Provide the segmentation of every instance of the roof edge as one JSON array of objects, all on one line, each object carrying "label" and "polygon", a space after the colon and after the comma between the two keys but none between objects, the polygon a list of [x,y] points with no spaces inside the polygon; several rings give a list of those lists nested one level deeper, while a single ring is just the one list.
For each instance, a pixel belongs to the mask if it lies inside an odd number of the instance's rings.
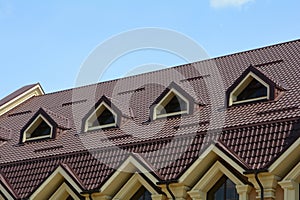
[{"label": "roof edge", "polygon": [[45,95],[44,91],[39,83],[35,83],[37,84],[28,85],[21,88],[12,93],[0,100],[0,116],[8,112],[19,105],[23,103],[29,99],[35,96]]}]

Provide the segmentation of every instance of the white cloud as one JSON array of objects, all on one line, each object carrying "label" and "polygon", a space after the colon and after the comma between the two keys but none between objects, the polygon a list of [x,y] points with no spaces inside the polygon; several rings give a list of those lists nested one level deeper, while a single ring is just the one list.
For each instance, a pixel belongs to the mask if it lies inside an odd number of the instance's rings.
[{"label": "white cloud", "polygon": [[214,8],[220,8],[233,6],[234,7],[238,7],[255,0],[210,0],[210,5]]}]

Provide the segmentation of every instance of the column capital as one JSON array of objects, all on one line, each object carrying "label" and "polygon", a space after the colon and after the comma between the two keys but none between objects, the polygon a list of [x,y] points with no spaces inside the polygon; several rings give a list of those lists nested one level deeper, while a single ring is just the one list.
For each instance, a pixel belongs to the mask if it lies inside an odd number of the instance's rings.
[{"label": "column capital", "polygon": [[[179,199],[178,200],[182,199],[186,199],[188,194],[187,192],[190,188],[184,185],[185,184],[177,183],[173,183],[169,185],[169,188],[175,197],[177,199],[175,200]],[[171,195],[168,190],[166,185],[161,185],[162,191],[166,194],[167,194],[169,199],[172,199]]]},{"label": "column capital", "polygon": [[165,195],[161,194],[153,194],[155,195],[151,195],[152,200],[167,200],[167,197]]},{"label": "column capital", "polygon": [[298,185],[299,184],[292,180],[285,180],[277,183],[284,189],[288,189],[293,190],[297,188]]},{"label": "column capital", "polygon": [[[263,185],[264,191],[264,197],[267,199],[275,199],[276,188],[278,184],[278,179],[279,181],[280,177],[274,175],[268,172],[258,173],[258,178],[262,185]],[[249,174],[245,176],[247,176],[249,181],[253,184],[256,190],[257,194],[257,199],[260,199],[260,193],[261,189],[258,183],[255,178],[255,174]]]},{"label": "column capital", "polygon": [[187,192],[192,199],[195,200],[206,200],[206,193],[202,192],[204,191],[198,190],[193,190],[188,192]]}]

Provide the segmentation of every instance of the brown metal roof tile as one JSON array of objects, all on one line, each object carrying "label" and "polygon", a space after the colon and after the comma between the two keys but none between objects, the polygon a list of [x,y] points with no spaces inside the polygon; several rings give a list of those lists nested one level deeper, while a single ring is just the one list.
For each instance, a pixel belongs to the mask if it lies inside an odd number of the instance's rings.
[{"label": "brown metal roof tile", "polygon": [[[299,129],[299,123],[296,119],[300,117],[299,81],[300,73],[299,67],[300,59],[300,40],[222,57],[149,73],[48,94],[31,99],[0,117],[0,127],[10,127],[11,139],[6,144],[1,146],[0,152],[5,152],[0,159],[0,169],[20,197],[25,198],[62,162],[67,163],[75,175],[80,179],[87,189],[98,188],[133,151],[142,157],[161,178],[166,180],[175,179],[183,173],[199,155],[207,145],[218,140],[222,150],[235,158],[239,162],[251,169],[263,168],[271,163],[300,136],[294,131]],[[275,83],[287,89],[282,96],[274,101],[235,106],[227,109],[221,108],[225,116],[222,133],[218,139],[216,134],[209,134],[214,128],[211,122],[211,98],[208,91],[207,80],[212,78],[205,69],[213,63],[217,67],[223,80],[225,91],[243,73],[250,64],[255,65],[264,74]],[[173,80],[177,84],[196,100],[204,104],[201,108],[197,108],[192,115],[153,121],[149,121],[149,107]],[[111,98],[122,113],[134,118],[123,117],[120,127],[116,129],[102,130],[85,133],[81,130],[82,119],[90,109],[103,95]],[[22,145],[17,145],[20,131],[41,106],[62,127],[69,128],[60,137],[54,140],[43,141]],[[41,151],[37,153],[33,151],[43,148],[47,149],[63,145],[63,148],[59,148],[54,151]],[[163,84],[153,84],[158,80],[162,80]],[[183,76],[178,77],[174,74],[174,70]],[[139,91],[134,91],[138,88],[144,88]]]}]

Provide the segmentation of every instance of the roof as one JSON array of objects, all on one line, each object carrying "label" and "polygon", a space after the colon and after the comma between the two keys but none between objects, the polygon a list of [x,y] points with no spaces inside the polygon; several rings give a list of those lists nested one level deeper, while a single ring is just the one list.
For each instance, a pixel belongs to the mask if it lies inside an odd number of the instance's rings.
[{"label": "roof", "polygon": [[38,83],[36,84],[32,84],[24,86],[17,90],[7,96],[0,100],[0,106],[1,106],[15,98],[27,91],[40,84],[38,84]]},{"label": "roof", "polygon": [[[235,54],[124,78],[38,96],[30,99],[6,113],[0,117],[0,127],[5,127],[10,130],[11,139],[6,141],[0,148],[0,170],[17,195],[23,198],[27,197],[62,163],[66,164],[71,171],[77,176],[86,191],[98,188],[115,172],[118,167],[133,152],[141,162],[146,162],[162,181],[178,179],[202,153],[209,144],[214,143],[222,151],[238,163],[244,170],[257,169],[263,169],[272,164],[299,136],[300,98],[298,98],[300,91],[299,83],[300,79],[300,40],[293,41]],[[225,93],[251,64],[276,84],[284,89],[278,97],[272,101],[238,105],[227,108]],[[185,91],[195,100],[193,114],[164,119],[150,120],[150,107],[172,82]],[[41,107],[55,120],[60,119],[68,128],[55,139],[19,144],[20,130],[33,118]],[[102,96],[106,96],[111,102],[122,114],[120,126],[112,129],[82,132],[82,120]]]},{"label": "roof", "polygon": [[43,89],[42,88],[38,82],[37,84],[33,84],[25,86],[17,90],[6,97],[0,100],[0,115],[2,115],[5,113],[6,113],[24,102],[31,98],[35,96],[43,95],[44,93]]}]

